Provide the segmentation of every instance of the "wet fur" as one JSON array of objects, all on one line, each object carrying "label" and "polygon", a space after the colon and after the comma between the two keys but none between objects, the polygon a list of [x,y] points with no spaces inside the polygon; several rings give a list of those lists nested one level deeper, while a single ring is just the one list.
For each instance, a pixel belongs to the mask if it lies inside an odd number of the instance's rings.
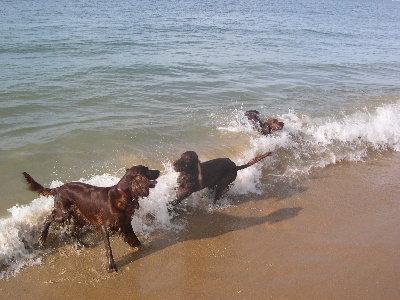
[{"label": "wet fur", "polygon": [[238,171],[247,168],[260,161],[271,154],[271,152],[267,152],[262,155],[256,157],[244,165],[238,166],[228,158],[218,158],[204,162],[200,162],[197,153],[193,151],[187,151],[182,154],[180,159],[177,160],[173,163],[175,171],[179,172],[178,180],[178,187],[176,197],[176,199],[170,203],[175,206],[194,192],[198,191],[205,188],[215,189],[214,205],[229,188],[229,185],[236,179]]},{"label": "wet fur", "polygon": [[51,223],[55,222],[59,223],[63,223],[72,219],[74,222],[73,236],[77,245],[84,245],[79,238],[81,228],[86,224],[90,224],[95,226],[102,232],[102,236],[106,247],[106,254],[108,262],[107,271],[110,272],[117,271],[117,267],[113,258],[112,252],[109,240],[109,234],[118,231],[123,235],[124,241],[134,248],[141,244],[133,230],[131,224],[131,220],[135,210],[139,208],[139,197],[147,197],[149,194],[149,188],[154,186],[153,181],[159,177],[160,171],[151,169],[140,165],[127,169],[124,175],[116,185],[109,187],[99,187],[79,182],[74,182],[68,183],[56,188],[46,188],[39,184],[27,173],[22,172],[30,190],[36,192],[40,195],[54,197],[54,208],[50,215],[47,216],[44,224],[44,228],[39,239],[39,246],[45,243]]},{"label": "wet fur", "polygon": [[282,130],[284,126],[284,123],[280,121],[275,118],[268,118],[264,123],[259,116],[261,114],[256,110],[250,110],[245,112],[245,116],[249,121],[251,123],[252,127],[262,134],[265,135],[271,134],[273,131]]}]

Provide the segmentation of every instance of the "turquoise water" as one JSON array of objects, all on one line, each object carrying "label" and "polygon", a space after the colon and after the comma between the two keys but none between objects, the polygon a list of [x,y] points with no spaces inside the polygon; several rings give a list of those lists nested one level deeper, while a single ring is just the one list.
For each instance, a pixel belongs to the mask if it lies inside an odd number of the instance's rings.
[{"label": "turquoise water", "polygon": [[[357,161],[389,151],[400,151],[400,2],[387,0],[279,1],[117,1],[10,1],[2,1],[0,13],[0,216],[4,217],[2,226],[14,226],[26,217],[13,206],[20,204],[31,214],[40,206],[48,213],[49,203],[26,190],[21,174],[25,170],[45,186],[75,180],[87,180],[94,184],[111,185],[122,174],[124,167],[142,163],[163,171],[162,181],[167,182],[153,192],[160,201],[151,208],[161,224],[166,222],[162,204],[173,199],[175,174],[170,168],[170,162],[189,149],[197,151],[202,160],[226,156],[237,162],[245,161],[260,153],[274,150],[274,156],[238,179],[227,198],[248,193],[266,193],[277,180],[292,180],[309,174],[314,168],[327,166],[342,160]],[[246,109],[258,109],[265,117],[274,116],[285,121],[285,129],[269,137],[261,137],[251,129],[242,116]],[[8,260],[16,250],[6,245],[0,259]],[[33,214],[27,222],[31,226],[42,220]],[[10,242],[11,234],[0,238],[4,245]],[[266,185],[262,178],[275,178]]]}]

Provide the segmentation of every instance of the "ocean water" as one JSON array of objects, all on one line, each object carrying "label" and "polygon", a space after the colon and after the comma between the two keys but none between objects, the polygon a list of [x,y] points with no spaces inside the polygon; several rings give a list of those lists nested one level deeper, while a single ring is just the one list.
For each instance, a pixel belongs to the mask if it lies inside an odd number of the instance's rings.
[{"label": "ocean water", "polygon": [[[133,218],[133,227],[145,238],[158,229],[179,230],[183,225],[173,221],[165,205],[174,198],[177,175],[170,164],[186,150],[195,150],[203,160],[226,156],[238,163],[245,163],[256,155],[272,150],[274,154],[255,166],[240,172],[235,183],[216,208],[210,205],[212,196],[208,191],[197,192],[183,205],[195,209],[219,209],[233,204],[235,200],[255,194],[278,194],[281,188],[296,187],[296,183],[318,169],[344,161],[359,162],[371,157],[375,158],[400,149],[400,2],[391,0],[209,1],[178,0],[152,1],[46,1],[42,0],[20,1],[4,0],[0,12],[0,218],[0,278],[13,276],[26,266],[39,263],[45,251],[34,247],[45,215],[52,211],[52,198],[39,197],[27,190],[21,174],[24,170],[45,186],[57,186],[69,181],[81,181],[102,186],[114,185],[122,175],[125,167],[141,164],[163,171],[158,184]],[[267,137],[257,134],[243,116],[247,109],[258,109],[264,118],[275,117],[285,122],[284,129]],[[149,213],[155,217],[151,223],[144,221]]]}]

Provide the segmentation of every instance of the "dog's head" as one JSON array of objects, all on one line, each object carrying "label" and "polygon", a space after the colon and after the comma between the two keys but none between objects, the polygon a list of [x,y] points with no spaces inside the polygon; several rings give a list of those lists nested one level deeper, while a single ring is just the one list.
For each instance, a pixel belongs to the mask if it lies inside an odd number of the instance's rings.
[{"label": "dog's head", "polygon": [[262,129],[262,133],[264,134],[268,134],[272,132],[272,131],[281,130],[283,129],[284,125],[284,123],[274,118],[270,118],[263,124]]},{"label": "dog's head", "polygon": [[154,188],[157,182],[156,180],[160,174],[160,170],[152,170],[145,166],[139,165],[127,169],[125,174],[118,184],[118,188],[125,190],[129,190],[131,194],[132,198],[136,199],[139,197],[147,197],[149,194],[149,189]]},{"label": "dog's head", "polygon": [[140,175],[146,178],[149,182],[149,188],[154,188],[157,182],[156,180],[159,176],[160,175],[160,171],[158,170],[152,170],[145,166],[139,165],[138,166],[134,166],[126,170],[126,174],[128,174],[128,173],[132,176],[136,175]]},{"label": "dog's head", "polygon": [[133,176],[132,180],[131,189],[132,196],[135,200],[136,199],[140,197],[147,197],[149,194],[150,185],[150,181],[144,176],[139,174],[134,176]]},{"label": "dog's head", "polygon": [[182,154],[181,155],[180,159],[176,160],[173,164],[174,168],[176,172],[190,172],[192,169],[197,168],[199,161],[198,155],[193,151],[187,151]]}]

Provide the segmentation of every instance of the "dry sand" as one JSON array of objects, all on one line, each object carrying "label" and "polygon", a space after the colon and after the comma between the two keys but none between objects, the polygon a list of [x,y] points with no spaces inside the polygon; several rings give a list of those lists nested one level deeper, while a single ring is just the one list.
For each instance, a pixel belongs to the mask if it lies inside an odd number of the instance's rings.
[{"label": "dry sand", "polygon": [[112,274],[106,273],[104,248],[100,239],[94,247],[76,252],[69,244],[59,248],[45,259],[43,265],[28,268],[16,277],[0,282],[0,294],[3,299],[241,299],[400,299],[400,154],[394,153],[383,157],[371,159],[366,163],[342,163],[316,172],[312,179],[307,180],[294,192],[290,189],[277,195],[244,197],[228,208],[211,212],[201,211],[179,217],[187,223],[185,230],[178,232],[161,232],[150,237],[139,251],[134,251],[117,236],[113,237],[111,242],[119,272]]}]

